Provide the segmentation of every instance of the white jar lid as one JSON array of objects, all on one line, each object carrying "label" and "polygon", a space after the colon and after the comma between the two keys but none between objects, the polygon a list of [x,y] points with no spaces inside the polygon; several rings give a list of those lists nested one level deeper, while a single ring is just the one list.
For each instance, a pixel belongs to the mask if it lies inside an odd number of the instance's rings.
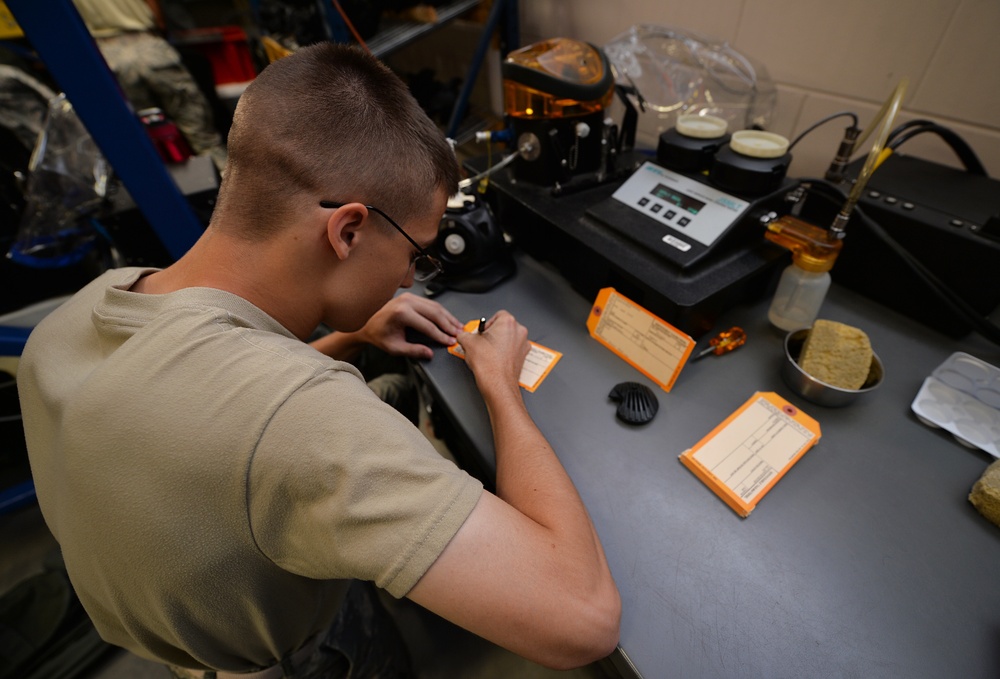
[{"label": "white jar lid", "polygon": [[713,116],[704,116],[693,114],[678,116],[675,126],[677,132],[687,137],[708,139],[722,137],[727,133],[728,123],[723,119]]},{"label": "white jar lid", "polygon": [[755,130],[745,130],[733,133],[730,143],[732,150],[743,155],[758,158],[777,158],[782,156],[788,151],[789,143],[788,139],[775,133]]}]

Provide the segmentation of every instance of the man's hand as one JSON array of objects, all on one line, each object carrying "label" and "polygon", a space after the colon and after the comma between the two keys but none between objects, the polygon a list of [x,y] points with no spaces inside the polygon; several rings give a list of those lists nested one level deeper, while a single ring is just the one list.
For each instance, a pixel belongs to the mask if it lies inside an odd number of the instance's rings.
[{"label": "man's hand", "polygon": [[458,334],[462,332],[462,324],[438,302],[410,293],[405,293],[393,298],[371,317],[364,327],[353,333],[335,332],[311,343],[314,348],[334,358],[347,361],[354,357],[365,343],[371,344],[392,355],[421,359],[431,359],[434,350],[425,345],[408,341],[406,334],[407,329],[411,329],[445,346],[454,345]]},{"label": "man's hand", "polygon": [[481,392],[497,386],[512,386],[517,389],[521,370],[529,349],[527,338],[527,329],[516,321],[512,315],[505,311],[500,311],[489,320],[483,333],[462,332],[457,337],[466,355],[467,363],[475,376]]}]

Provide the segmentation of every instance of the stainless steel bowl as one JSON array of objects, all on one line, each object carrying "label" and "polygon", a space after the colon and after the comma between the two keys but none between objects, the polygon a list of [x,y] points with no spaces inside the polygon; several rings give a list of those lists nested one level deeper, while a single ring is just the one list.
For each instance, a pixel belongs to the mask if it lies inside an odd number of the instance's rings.
[{"label": "stainless steel bowl", "polygon": [[877,354],[873,354],[869,375],[861,388],[856,390],[845,389],[833,386],[819,380],[805,372],[798,364],[798,359],[809,329],[805,328],[787,333],[784,343],[785,359],[782,368],[782,376],[787,385],[796,393],[808,400],[819,405],[830,407],[841,407],[852,403],[860,397],[878,388],[884,379],[884,368]]}]

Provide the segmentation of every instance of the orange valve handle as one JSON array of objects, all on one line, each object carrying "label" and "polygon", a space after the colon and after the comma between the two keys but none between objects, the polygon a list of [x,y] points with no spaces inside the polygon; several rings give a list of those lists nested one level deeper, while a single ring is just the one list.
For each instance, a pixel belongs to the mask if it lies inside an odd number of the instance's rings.
[{"label": "orange valve handle", "polygon": [[831,269],[844,243],[827,229],[823,229],[789,215],[780,218],[768,224],[765,234],[765,238],[791,251],[795,265],[807,271],[821,273]]},{"label": "orange valve handle", "polygon": [[721,355],[734,350],[746,342],[747,336],[744,330],[738,326],[734,326],[728,330],[720,333],[709,341],[710,346],[701,351],[695,358],[700,358],[709,354]]}]

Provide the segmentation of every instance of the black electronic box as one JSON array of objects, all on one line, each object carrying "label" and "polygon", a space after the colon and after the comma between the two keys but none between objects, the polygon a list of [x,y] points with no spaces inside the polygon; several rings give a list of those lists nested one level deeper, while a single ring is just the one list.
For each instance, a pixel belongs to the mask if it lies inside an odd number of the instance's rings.
[{"label": "black electronic box", "polygon": [[[1000,304],[1000,181],[911,156],[893,154],[873,173],[858,204],[861,211],[877,224],[980,315],[987,316]],[[847,226],[843,250],[831,273],[834,281],[953,337],[961,337],[973,326],[952,308],[856,215]],[[863,161],[856,161],[849,170],[850,176],[856,177]]]}]

